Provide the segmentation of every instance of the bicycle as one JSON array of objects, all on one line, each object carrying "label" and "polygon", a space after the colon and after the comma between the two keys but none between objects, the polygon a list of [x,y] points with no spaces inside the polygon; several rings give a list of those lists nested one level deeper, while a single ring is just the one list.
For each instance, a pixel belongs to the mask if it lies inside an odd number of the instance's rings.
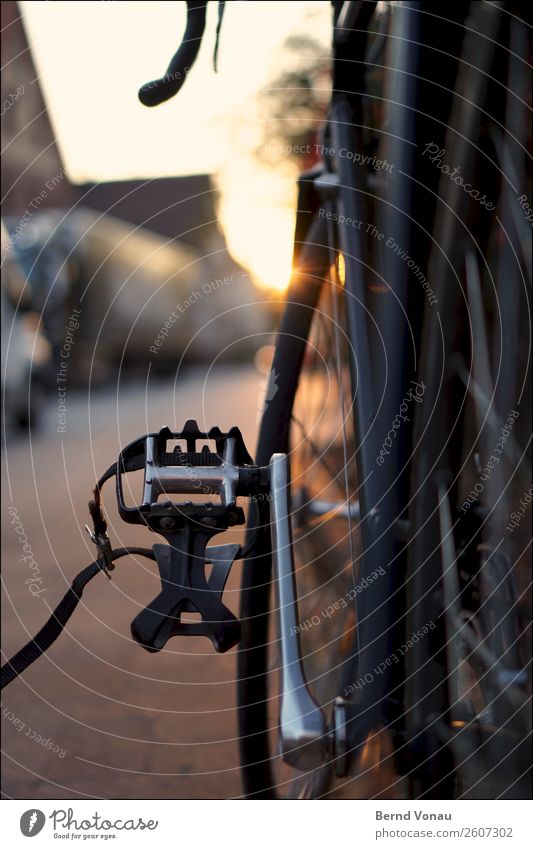
[{"label": "bicycle", "polygon": [[[527,587],[514,585],[523,532],[505,535],[518,487],[530,484],[528,346],[518,346],[515,325],[529,341],[531,255],[516,187],[525,184],[530,174],[523,67],[530,44],[518,3],[509,11],[500,4],[379,4],[372,2],[334,2],[332,100],[320,145],[324,162],[300,176],[292,280],[277,341],[254,464],[237,430],[203,432],[191,421],[179,432],[151,433],[127,447],[98,483],[91,506],[98,556],[87,580],[130,550],[112,551],[100,503],[102,485],[116,475],[120,516],[163,534],[168,544],[136,551],[158,561],[163,591],[134,621],[131,633],[144,647],[156,652],[175,634],[203,634],[222,652],[238,643],[239,722],[243,781],[247,798],[311,798],[337,794],[423,798],[523,798],[529,793],[526,708],[530,685],[522,653],[527,647],[519,613],[526,613]],[[144,85],[138,96],[152,107],[177,94],[198,54],[205,26],[206,3],[189,2],[185,38],[163,78]],[[227,573],[236,557],[244,559],[240,623],[221,601]],[[245,545],[207,546],[213,535],[245,520],[238,496],[251,499]],[[142,503],[126,505],[123,475],[145,469]],[[159,502],[160,494],[218,493],[221,504]],[[83,580],[57,619],[60,625],[75,607],[84,585]],[[37,656],[60,631],[36,637]],[[10,664],[11,678],[27,665],[28,656]],[[186,609],[202,614],[199,623],[180,620]]]},{"label": "bicycle", "polygon": [[[471,392],[468,382],[457,399],[449,384],[434,383],[444,364],[464,350],[453,337],[465,326],[456,316],[461,288],[450,293],[446,277],[461,264],[462,223],[474,215],[457,183],[445,183],[442,198],[437,201],[439,173],[413,161],[413,148],[420,138],[448,151],[452,163],[474,172],[476,110],[458,94],[476,85],[477,109],[490,102],[491,88],[484,83],[495,52],[489,40],[473,68],[470,63],[475,32],[497,34],[503,12],[473,4],[469,29],[460,9],[454,22],[437,17],[444,8],[407,5],[392,15],[390,37],[417,32],[416,45],[404,40],[392,69],[410,84],[392,100],[385,150],[379,157],[396,165],[396,179],[378,191],[371,176],[365,181],[342,151],[377,152],[365,137],[369,124],[364,79],[384,52],[386,25],[372,17],[371,4],[336,4],[332,104],[323,147],[334,154],[319,173],[301,177],[294,265],[305,269],[291,286],[272,367],[276,388],[261,425],[257,456],[259,462],[277,451],[290,452],[292,462],[297,596],[304,604],[300,615],[303,664],[319,705],[331,705],[341,693],[352,699],[332,708],[345,737],[331,759],[306,772],[273,769],[277,720],[268,704],[277,694],[268,683],[269,609],[269,555],[244,570],[241,618],[247,624],[240,656],[241,741],[246,790],[253,797],[270,797],[280,789],[295,797],[326,795],[333,764],[338,775],[346,774],[346,755],[372,758],[372,748],[384,746],[375,766],[385,773],[372,792],[428,798],[498,793],[527,776],[527,743],[511,769],[502,752],[501,737],[511,730],[515,744],[527,737],[525,680],[517,644],[516,594],[509,560],[486,542],[509,513],[509,499],[492,492],[489,511],[475,508],[461,524],[457,498],[479,439],[487,453],[487,426],[493,435],[499,417],[512,408],[512,380],[522,379],[530,366],[518,362],[517,349],[503,354],[506,373],[490,426],[479,392],[462,418],[479,426],[453,453],[448,449],[448,435],[458,433],[455,415]],[[486,382],[486,361],[498,352],[497,340],[483,340],[484,318],[477,313],[478,348],[466,355],[487,398],[494,398]],[[431,83],[421,74],[447,36],[452,47],[432,81],[447,94],[436,106]],[[458,696],[457,671],[469,660],[477,669],[484,697],[474,710],[472,680]],[[469,309],[478,309],[482,282],[469,262]],[[388,435],[414,388],[414,427],[404,421]],[[483,638],[472,636],[477,610],[494,654],[483,657]],[[339,410],[333,427],[321,391],[328,385]],[[528,316],[528,292],[516,285],[514,309]],[[499,664],[516,670],[504,688],[493,680]],[[487,764],[500,766],[499,781],[479,779]],[[331,606],[352,598],[355,590],[358,614],[350,604],[327,617]],[[401,658],[403,640],[428,630]],[[511,63],[508,72],[514,84],[521,71]],[[325,209],[326,233],[315,226]],[[310,345],[315,361],[302,365]],[[473,755],[484,748],[481,767]],[[388,573],[371,579],[381,565]],[[461,46],[461,24],[469,35]],[[432,238],[429,224],[438,215]],[[444,331],[447,350],[439,350]],[[486,728],[492,722],[501,734]]]}]

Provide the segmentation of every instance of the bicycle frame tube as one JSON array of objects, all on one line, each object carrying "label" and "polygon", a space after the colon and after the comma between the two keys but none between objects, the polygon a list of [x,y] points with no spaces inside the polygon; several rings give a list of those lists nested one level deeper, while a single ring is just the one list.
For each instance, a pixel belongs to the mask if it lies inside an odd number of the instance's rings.
[{"label": "bicycle frame tube", "polygon": [[[345,260],[345,294],[347,323],[350,342],[350,367],[352,375],[354,422],[357,439],[357,463],[361,517],[362,553],[359,559],[358,579],[359,583],[380,565],[385,569],[385,575],[372,582],[357,599],[358,675],[364,682],[362,712],[363,726],[384,720],[384,700],[390,688],[389,677],[372,673],[393,651],[391,627],[394,623],[390,601],[395,585],[394,563],[396,514],[389,496],[397,473],[398,459],[393,455],[381,469],[376,463],[378,448],[375,422],[378,406],[376,389],[386,384],[386,363],[372,358],[369,331],[370,322],[368,293],[366,283],[367,271],[366,230],[340,224],[337,232],[339,244]],[[367,192],[363,169],[355,168],[347,157],[338,154],[336,164],[339,180],[337,204],[340,219],[368,223],[365,200]],[[360,128],[354,124],[352,104],[346,98],[338,98],[334,103],[330,120],[335,152],[362,150]],[[393,325],[389,331],[394,335],[395,329]]]},{"label": "bicycle frame tube", "polygon": [[[426,270],[432,234],[423,230],[425,209],[429,221],[438,181],[417,152],[418,143],[429,133],[438,139],[445,126],[450,97],[439,89],[440,99],[435,107],[435,89],[416,72],[420,64],[425,69],[435,61],[431,46],[436,40],[435,15],[424,15],[424,3],[407,3],[396,11],[393,22],[395,89],[387,95],[396,106],[386,142],[387,156],[395,167],[386,204],[377,199],[372,205],[365,169],[354,165],[354,153],[364,150],[364,82],[367,16],[353,27],[353,36],[335,49],[334,64],[345,70],[334,72],[335,79],[342,79],[343,87],[334,92],[330,116],[335,168],[338,178],[338,217],[337,237],[345,262],[346,312],[351,349],[351,362],[361,517],[362,553],[358,564],[361,580],[381,565],[387,574],[372,582],[358,598],[359,677],[364,680],[361,709],[386,721],[390,705],[387,698],[394,689],[395,702],[401,699],[401,663],[389,666],[383,675],[374,671],[393,657],[404,631],[406,550],[398,536],[398,525],[408,508],[410,488],[410,460],[413,411],[387,444],[386,460],[378,462],[379,452],[410,388],[420,402],[425,388],[416,384],[417,352],[425,295],[411,268]],[[366,284],[370,274],[368,247],[377,236],[383,244],[390,236],[398,250],[383,246],[383,274],[379,295]],[[453,54],[458,48],[452,24],[448,36],[452,55],[439,71],[439,81],[451,88],[455,70]]]}]

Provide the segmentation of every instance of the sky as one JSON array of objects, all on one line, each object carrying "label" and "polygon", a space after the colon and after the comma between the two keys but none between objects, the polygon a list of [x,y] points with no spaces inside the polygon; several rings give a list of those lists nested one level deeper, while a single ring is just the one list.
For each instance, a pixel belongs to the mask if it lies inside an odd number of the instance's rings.
[{"label": "sky", "polygon": [[28,0],[20,4],[37,71],[68,175],[75,182],[154,177],[209,172],[217,176],[221,192],[220,220],[233,256],[251,270],[260,285],[282,289],[287,282],[290,265],[294,194],[287,182],[295,177],[285,169],[266,172],[249,150],[263,134],[255,107],[257,94],[284,69],[282,45],[290,34],[308,32],[319,40],[326,55],[330,38],[330,3],[306,0],[228,1],[221,34],[218,75],[213,72],[212,61],[218,3],[208,4],[208,21],[200,56],[177,98],[152,110],[142,106],[136,97],[139,85],[162,74],[180,41],[185,21],[185,2],[161,2],[39,2]]}]

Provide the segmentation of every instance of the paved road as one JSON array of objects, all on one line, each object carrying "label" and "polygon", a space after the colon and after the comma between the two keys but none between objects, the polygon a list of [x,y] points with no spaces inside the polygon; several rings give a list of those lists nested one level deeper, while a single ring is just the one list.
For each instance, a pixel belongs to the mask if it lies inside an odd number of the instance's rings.
[{"label": "paved road", "polygon": [[[99,575],[90,584],[68,628],[49,652],[3,693],[4,795],[13,798],[229,798],[241,795],[236,736],[235,688],[236,654],[217,655],[205,639],[171,640],[166,650],[151,656],[131,640],[129,626],[139,609],[158,593],[155,565],[145,560],[129,558],[119,561],[111,582]],[[189,417],[196,417],[201,425],[241,426],[247,443],[253,451],[262,376],[253,369],[225,368],[207,375],[203,370],[188,371],[170,391],[167,383],[126,385],[114,391],[68,393],[64,432],[58,433],[58,411],[52,398],[42,430],[29,441],[20,437],[8,438],[3,488],[4,586],[4,652],[12,654],[41,626],[75,574],[95,556],[84,529],[87,518],[86,506],[95,477],[116,459],[118,448],[148,430],[156,430],[162,424],[178,427]],[[125,526],[117,519],[111,485],[107,500],[113,544],[153,544],[142,529]],[[230,608],[238,610],[239,569],[234,567],[226,598]],[[21,526],[37,567],[22,560]],[[41,580],[32,588],[40,594],[32,596],[28,580],[34,576]]]}]

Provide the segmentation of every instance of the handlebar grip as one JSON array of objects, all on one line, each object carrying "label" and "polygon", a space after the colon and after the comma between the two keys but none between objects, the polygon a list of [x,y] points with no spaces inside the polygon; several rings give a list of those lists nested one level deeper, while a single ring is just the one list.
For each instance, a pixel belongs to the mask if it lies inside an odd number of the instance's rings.
[{"label": "handlebar grip", "polygon": [[188,0],[187,5],[187,20],[186,27],[181,44],[171,61],[164,76],[160,78],[147,83],[140,88],[138,96],[142,104],[148,107],[156,106],[170,99],[179,92],[186,78],[188,72],[194,63],[200,50],[203,35],[205,28],[207,3]]}]

